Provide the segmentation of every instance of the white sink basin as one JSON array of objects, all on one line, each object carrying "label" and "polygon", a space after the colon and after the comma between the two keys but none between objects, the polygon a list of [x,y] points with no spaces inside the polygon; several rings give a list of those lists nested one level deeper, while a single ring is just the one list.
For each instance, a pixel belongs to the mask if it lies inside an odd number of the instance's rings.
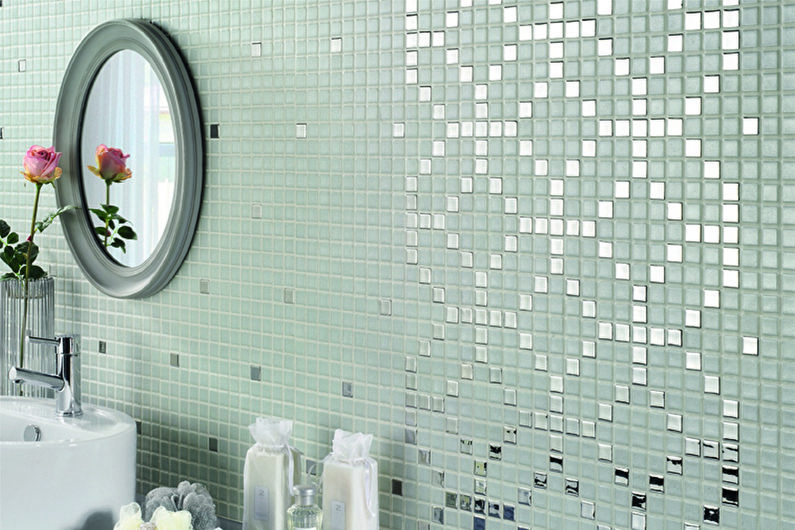
[{"label": "white sink basin", "polygon": [[[120,507],[133,501],[135,496],[136,427],[134,421],[127,415],[114,410],[83,404],[83,415],[77,418],[62,418],[55,415],[55,401],[35,398],[0,397],[0,529],[95,530],[110,530],[117,519]],[[30,439],[38,429],[40,441],[25,441],[26,429]]]}]

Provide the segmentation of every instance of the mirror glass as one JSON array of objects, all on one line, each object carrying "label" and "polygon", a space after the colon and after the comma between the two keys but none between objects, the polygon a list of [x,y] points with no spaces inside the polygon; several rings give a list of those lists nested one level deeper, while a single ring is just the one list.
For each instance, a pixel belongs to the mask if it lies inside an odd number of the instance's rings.
[{"label": "mirror glass", "polygon": [[[123,50],[111,56],[97,74],[88,96],[84,116],[81,144],[85,204],[90,208],[97,208],[104,203],[119,207],[119,215],[126,219],[137,235],[137,239],[125,241],[124,250],[106,244],[104,238],[98,236],[98,241],[113,258],[123,265],[134,266],[141,264],[152,254],[163,234],[167,224],[174,194],[176,159],[174,128],[166,95],[155,71],[144,57],[132,50]],[[132,171],[132,178],[108,186],[103,180],[87,169],[88,165],[97,166],[95,151],[100,144],[119,149],[127,156],[127,168]],[[91,214],[95,227],[103,228],[105,222]]]}]

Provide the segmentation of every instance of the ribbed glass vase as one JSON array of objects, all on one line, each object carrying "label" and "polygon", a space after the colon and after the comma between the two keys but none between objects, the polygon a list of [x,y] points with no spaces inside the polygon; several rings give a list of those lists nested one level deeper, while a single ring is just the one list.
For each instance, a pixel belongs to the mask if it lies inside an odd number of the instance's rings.
[{"label": "ribbed glass vase", "polygon": [[[21,343],[25,336],[22,329],[25,309],[24,282],[13,278],[0,281],[0,370],[0,395],[20,395],[20,385],[13,384],[8,378],[8,371],[13,366],[19,366],[21,346],[25,348],[24,368],[52,374],[55,370],[55,353],[52,346]],[[51,276],[42,279],[29,281],[26,326],[28,335],[39,337],[54,338],[54,280]],[[51,391],[22,384],[22,391],[26,396],[46,397],[52,395]]]}]

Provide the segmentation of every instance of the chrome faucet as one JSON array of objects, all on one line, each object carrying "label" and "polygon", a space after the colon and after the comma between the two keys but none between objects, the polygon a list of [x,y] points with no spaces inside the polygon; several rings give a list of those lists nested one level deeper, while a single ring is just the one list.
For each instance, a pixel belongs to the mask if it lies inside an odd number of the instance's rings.
[{"label": "chrome faucet", "polygon": [[18,384],[29,384],[50,389],[56,391],[56,415],[61,416],[78,416],[82,414],[81,403],[80,378],[80,362],[77,337],[70,335],[59,335],[54,339],[26,336],[28,343],[51,345],[55,348],[56,362],[56,374],[52,375],[13,366],[8,373],[9,379]]}]

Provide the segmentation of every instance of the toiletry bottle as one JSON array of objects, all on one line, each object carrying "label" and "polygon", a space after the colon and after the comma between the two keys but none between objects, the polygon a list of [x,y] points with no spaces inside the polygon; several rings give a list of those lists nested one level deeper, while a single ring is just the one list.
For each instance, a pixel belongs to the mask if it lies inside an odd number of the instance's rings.
[{"label": "toiletry bottle", "polygon": [[242,530],[285,530],[287,525],[286,519],[292,493],[293,485],[300,482],[301,471],[301,453],[289,445],[289,440],[292,430],[292,421],[269,418],[257,418],[256,422],[248,428],[257,443],[248,450],[244,466],[244,513]]},{"label": "toiletry bottle", "polygon": [[324,459],[322,476],[323,496],[324,530],[379,530],[378,483],[378,471],[377,462],[368,456],[373,438],[371,434],[351,433],[337,429],[334,435],[331,453]]},{"label": "toiletry bottle", "polygon": [[287,510],[288,530],[321,530],[322,520],[322,511],[317,505],[315,499],[317,491],[314,485],[298,485],[293,488],[293,493],[295,497],[295,503]]}]

